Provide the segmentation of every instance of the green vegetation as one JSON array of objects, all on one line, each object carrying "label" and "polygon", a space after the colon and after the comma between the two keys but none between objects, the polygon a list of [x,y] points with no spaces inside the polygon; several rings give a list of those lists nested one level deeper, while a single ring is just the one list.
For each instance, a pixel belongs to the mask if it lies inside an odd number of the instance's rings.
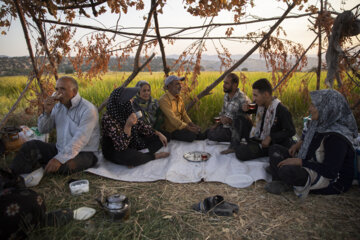
[{"label": "green vegetation", "polygon": [[[278,96],[283,103],[288,107],[294,116],[294,119],[306,115],[308,104],[308,97],[306,91],[301,90],[301,81],[307,77],[312,76],[309,80],[309,91],[314,90],[316,82],[315,76],[307,73],[297,73],[289,81],[287,86],[280,95],[277,90],[274,95]],[[79,79],[80,91],[81,95],[98,106],[108,97],[114,88],[121,85],[131,73],[125,72],[113,72],[105,75],[102,80],[94,80],[90,82]],[[211,119],[220,112],[222,104],[223,92],[221,83],[212,92],[212,94],[203,98],[189,113],[192,119],[203,127],[207,126],[211,123]],[[0,115],[2,116],[7,113],[25,86],[27,78],[24,76],[13,76],[9,77],[0,77],[0,98],[1,102]],[[138,80],[146,80],[150,82],[152,87],[152,93],[153,97],[158,98],[164,93],[163,88],[163,73],[155,73],[143,72],[138,75],[129,86],[134,86]],[[239,87],[251,98],[252,93],[251,86],[253,82],[260,78],[265,77],[271,79],[271,73],[251,72],[246,72],[245,75],[247,78],[244,85],[242,82]],[[203,89],[220,76],[219,72],[202,72],[198,81],[199,83],[193,92],[190,97],[194,97]],[[22,100],[17,112],[22,112],[27,103],[26,100]],[[28,98],[31,92],[27,94]]]}]

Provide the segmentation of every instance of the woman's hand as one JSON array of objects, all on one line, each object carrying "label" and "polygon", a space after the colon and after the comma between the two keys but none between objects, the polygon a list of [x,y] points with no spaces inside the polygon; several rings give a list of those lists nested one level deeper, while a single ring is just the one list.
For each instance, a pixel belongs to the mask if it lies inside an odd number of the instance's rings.
[{"label": "woman's hand", "polygon": [[299,150],[301,146],[303,141],[301,140],[291,146],[289,150],[289,152],[290,156],[294,157],[295,155]]},{"label": "woman's hand", "polygon": [[286,165],[300,166],[301,168],[302,164],[302,159],[298,158],[288,158],[284,160],[279,163],[278,163],[277,167],[279,168]]},{"label": "woman's hand", "polygon": [[159,138],[165,148],[167,145],[167,139],[161,132],[157,131],[155,131],[155,133]]},{"label": "woman's hand", "polygon": [[134,126],[137,122],[138,121],[136,116],[135,113],[131,113],[126,122],[124,127],[124,131],[130,138],[131,134],[131,130],[132,126]]},{"label": "woman's hand", "polygon": [[130,127],[134,126],[137,122],[137,118],[135,113],[131,113],[128,118],[125,124],[126,125]]}]

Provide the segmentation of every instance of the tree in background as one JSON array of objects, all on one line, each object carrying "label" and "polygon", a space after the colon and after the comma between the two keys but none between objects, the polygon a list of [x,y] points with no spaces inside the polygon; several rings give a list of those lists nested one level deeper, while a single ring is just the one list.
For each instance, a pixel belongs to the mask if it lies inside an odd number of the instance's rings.
[{"label": "tree in background", "polygon": [[[132,74],[122,83],[125,87],[154,57],[153,50],[158,47],[161,53],[164,75],[174,73],[186,75],[183,94],[188,103],[188,108],[193,107],[203,97],[209,94],[214,87],[221,82],[227,73],[233,71],[257,49],[273,72],[271,80],[280,95],[294,72],[302,69],[307,63],[305,53],[311,48],[316,46],[315,39],[306,51],[302,45],[282,38],[287,35],[280,25],[283,20],[289,18],[308,18],[318,43],[319,70],[323,66],[321,54],[326,48],[335,17],[339,15],[326,0],[317,1],[318,6],[307,4],[307,0],[274,0],[274,4],[284,3],[287,7],[283,15],[270,18],[255,17],[247,14],[247,8],[257,8],[253,0],[182,0],[183,7],[189,14],[204,19],[203,24],[199,26],[186,26],[174,28],[172,32],[162,35],[160,30],[165,31],[158,19],[158,15],[166,11],[167,0],[151,0],[145,2],[141,0],[76,0],[2,0],[0,13],[0,26],[4,35],[14,20],[20,19],[23,29],[34,71],[28,79],[37,79],[38,87],[31,86],[37,97],[31,105],[41,107],[42,99],[51,93],[53,84],[52,79],[58,79],[57,67],[65,57],[70,61],[79,78],[91,79],[99,78],[108,71],[108,64],[111,57],[115,57],[119,68],[129,56],[134,55],[134,68]],[[360,87],[358,74],[359,64],[359,52],[357,46],[343,49],[338,61],[340,65],[337,76],[342,79],[341,91],[349,97],[354,87]],[[221,66],[219,70],[226,69],[221,76],[199,94],[195,96],[193,91],[198,84],[197,80],[201,70],[201,59],[210,44],[216,49]],[[234,62],[224,40],[251,42],[255,46],[240,60]],[[134,27],[125,25],[123,18],[131,8],[142,11],[146,6],[149,10],[147,16],[144,16],[144,26],[139,34]],[[192,43],[184,49],[172,67],[166,61],[164,41],[171,45],[178,41],[191,39]],[[116,23],[113,28],[101,27],[76,23],[79,16],[97,20],[104,14],[110,14]],[[241,25],[257,24],[261,22],[275,23],[266,30],[262,29],[239,36],[234,36],[234,30]],[[351,32],[345,30],[340,32],[337,43],[342,47],[353,45],[351,34],[341,34]],[[217,23],[216,18],[222,10],[233,14],[233,21],[229,23]],[[357,22],[359,4],[351,10],[353,12],[352,22]],[[81,29],[93,31],[78,39],[75,35]],[[223,34],[217,37],[212,34],[216,29],[223,29]],[[295,8],[303,13],[293,15],[288,14]],[[199,36],[186,36],[193,31],[197,31]],[[84,73],[82,69],[82,65],[87,65],[89,70]],[[145,56],[145,62],[140,63],[141,55]],[[319,80],[321,73],[318,69],[317,74]],[[348,69],[352,73],[346,75]],[[356,99],[350,99],[353,103]]]}]

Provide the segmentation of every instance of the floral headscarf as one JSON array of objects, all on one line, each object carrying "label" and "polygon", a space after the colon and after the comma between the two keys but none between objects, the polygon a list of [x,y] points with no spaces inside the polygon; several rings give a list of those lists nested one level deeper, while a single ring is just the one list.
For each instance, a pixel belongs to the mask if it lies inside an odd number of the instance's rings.
[{"label": "floral headscarf", "polygon": [[323,90],[314,91],[310,92],[311,100],[317,109],[319,113],[319,119],[310,121],[310,125],[298,154],[298,157],[303,159],[306,157],[309,146],[315,133],[315,132],[322,133],[332,132],[340,134],[346,138],[353,145],[355,145],[355,140],[358,135],[358,130],[355,118],[349,106],[347,101],[343,95],[337,91],[332,89],[327,89]]}]

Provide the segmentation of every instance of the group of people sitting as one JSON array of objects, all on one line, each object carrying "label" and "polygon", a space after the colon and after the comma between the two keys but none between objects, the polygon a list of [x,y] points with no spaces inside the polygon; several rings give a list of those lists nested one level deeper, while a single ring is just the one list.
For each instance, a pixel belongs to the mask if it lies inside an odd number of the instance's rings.
[{"label": "group of people sitting", "polygon": [[[293,189],[298,196],[305,196],[310,192],[324,194],[339,194],[348,190],[351,186],[354,175],[355,142],[358,132],[357,124],[346,100],[338,91],[331,89],[310,92],[311,100],[310,109],[311,119],[303,133],[300,141],[296,142],[292,138],[296,133],[291,114],[281,101],[272,95],[272,87],[268,79],[260,79],[253,83],[253,102],[238,88],[239,78],[235,73],[229,73],[223,81],[224,100],[218,123],[204,131],[190,119],[181,96],[181,82],[185,78],[172,75],[166,78],[164,84],[165,94],[158,100],[151,97],[151,85],[145,81],[139,81],[134,88],[117,88],[111,94],[108,101],[106,113],[102,116],[100,132],[98,108],[79,95],[77,81],[71,77],[65,76],[56,81],[56,95],[48,97],[44,102],[44,112],[38,117],[38,130],[42,133],[47,133],[56,127],[57,135],[56,144],[33,140],[24,143],[10,165],[11,173],[17,175],[27,173],[44,166],[45,172],[67,174],[80,171],[95,166],[101,138],[101,148],[105,159],[118,164],[134,167],[156,159],[169,157],[170,152],[157,152],[162,146],[166,146],[171,139],[188,142],[207,139],[220,142],[230,142],[229,148],[220,153],[225,154],[235,152],[235,156],[241,161],[246,161],[269,155],[270,166],[265,170],[272,175],[272,182],[266,184],[265,188],[268,192],[278,194]],[[1,209],[8,213],[4,200]],[[1,198],[6,187],[1,185]],[[150,151],[146,153],[138,151],[146,148]],[[251,114],[255,114],[254,121]]]},{"label": "group of people sitting", "polygon": [[[340,193],[346,191],[351,185],[354,169],[355,148],[354,146],[358,131],[355,119],[344,96],[332,89],[314,91],[310,93],[311,99],[310,111],[311,119],[306,132],[304,131],[300,141],[296,142],[292,139],[296,133],[291,114],[278,98],[272,96],[272,86],[267,79],[259,79],[253,83],[253,102],[238,88],[239,78],[235,73],[229,73],[223,81],[224,100],[218,123],[202,132],[200,127],[192,122],[186,111],[184,102],[181,96],[181,83],[185,78],[172,75],[166,78],[164,82],[165,94],[158,100],[151,97],[151,85],[145,81],[139,81],[134,88],[119,87],[112,92],[108,100],[107,109],[101,120],[101,147],[104,158],[117,164],[134,167],[156,159],[169,157],[170,153],[158,151],[172,139],[189,142],[207,139],[220,142],[230,142],[229,148],[220,153],[225,154],[235,152],[235,156],[241,161],[247,161],[269,155],[270,166],[266,170],[273,176],[273,181],[265,186],[266,190],[273,193],[278,193],[289,190],[291,186],[301,187],[323,193]],[[79,95],[77,81],[71,77],[65,76],[57,81],[55,89],[57,94],[46,99],[44,103],[44,113],[38,117],[38,128],[41,133],[47,133],[55,127],[57,131],[57,144],[33,140],[25,143],[14,158],[10,168],[13,173],[18,174],[28,173],[39,167],[44,166],[46,172],[70,173],[84,170],[97,164],[97,153],[100,143],[100,130],[97,107]],[[256,114],[253,122],[251,114]],[[147,148],[148,152],[138,151]]]}]

